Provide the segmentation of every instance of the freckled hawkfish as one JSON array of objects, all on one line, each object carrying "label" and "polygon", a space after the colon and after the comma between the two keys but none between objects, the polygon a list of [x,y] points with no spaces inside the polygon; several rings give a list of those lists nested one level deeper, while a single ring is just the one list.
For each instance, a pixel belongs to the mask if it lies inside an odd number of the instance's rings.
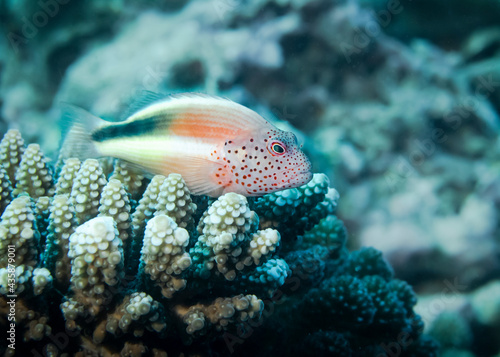
[{"label": "freckled hawkfish", "polygon": [[73,122],[64,142],[62,152],[64,157],[76,156],[82,158],[108,156],[124,160],[153,174],[167,175],[171,173],[181,174],[192,194],[216,197],[228,192],[234,192],[247,196],[256,196],[305,184],[312,179],[311,163],[301,149],[294,134],[281,130],[252,110],[227,99],[199,94],[184,94],[163,98],[150,93],[132,113],[122,122],[108,122],[96,117],[80,108],[72,107],[67,110],[68,118]]}]

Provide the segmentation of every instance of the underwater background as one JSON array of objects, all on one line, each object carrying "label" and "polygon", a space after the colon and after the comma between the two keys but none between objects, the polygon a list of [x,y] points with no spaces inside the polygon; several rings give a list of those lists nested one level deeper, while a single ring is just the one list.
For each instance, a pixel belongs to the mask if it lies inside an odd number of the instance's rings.
[{"label": "underwater background", "polygon": [[[199,356],[253,355],[380,356],[500,356],[500,2],[492,0],[429,1],[395,0],[192,0],[154,1],[0,0],[0,134],[16,129],[2,147],[1,168],[3,227],[0,250],[7,257],[7,242],[16,242],[12,218],[25,214],[34,232],[30,258],[25,258],[26,286],[18,291],[17,309],[22,303],[27,312],[17,326],[15,354],[3,334],[0,349],[6,356],[54,355]],[[209,237],[210,224],[202,225],[207,206],[231,204],[192,197],[198,209],[187,209],[189,219],[174,222],[192,237],[179,251],[179,256],[193,260],[190,266],[170,273],[167,281],[184,281],[185,289],[166,292],[152,283],[123,288],[114,276],[104,279],[104,290],[115,287],[108,303],[100,307],[102,290],[91,296],[68,277],[56,276],[57,266],[74,264],[60,248],[49,248],[56,234],[55,203],[66,207],[75,194],[61,188],[60,172],[54,169],[61,136],[60,105],[66,101],[105,119],[119,120],[131,101],[145,91],[169,93],[196,92],[225,96],[296,132],[314,166],[315,177],[308,187],[264,198],[237,201],[247,228],[237,233],[244,245],[269,228],[281,232],[281,243],[271,237],[263,238],[269,248],[233,281],[218,273],[204,271],[210,259],[219,264],[217,250],[198,237]],[[144,191],[165,184],[137,177],[118,164],[87,163],[86,170],[99,172],[99,197],[122,191],[106,182],[126,181],[132,219],[140,209]],[[38,143],[44,155],[31,146],[30,160],[46,162],[45,180],[57,182],[40,192],[30,192],[30,180],[21,184],[22,146]],[[145,220],[163,216],[155,197],[137,220],[119,232],[146,241]],[[122,273],[149,281],[146,258],[133,243],[117,250],[138,265],[134,268],[121,267]],[[128,318],[133,328],[111,321],[134,299],[151,305],[147,313]],[[92,214],[73,217],[75,229],[98,215],[99,199]],[[300,275],[300,270],[308,272],[296,292],[284,281]],[[74,175],[64,184],[74,188],[82,163],[72,163]],[[0,262],[0,286],[6,287],[7,262]],[[61,304],[75,311],[52,317]],[[259,316],[268,302],[276,305],[268,316]],[[9,322],[1,316],[0,327],[7,337]],[[251,221],[249,210],[257,212],[261,222]],[[100,203],[100,216],[110,216],[105,205]],[[37,291],[37,276],[44,276],[41,291]],[[8,307],[3,299],[0,310],[7,317]],[[66,339],[53,337],[74,330]],[[184,186],[169,176],[169,184]],[[217,310],[224,318],[209,317]]]}]

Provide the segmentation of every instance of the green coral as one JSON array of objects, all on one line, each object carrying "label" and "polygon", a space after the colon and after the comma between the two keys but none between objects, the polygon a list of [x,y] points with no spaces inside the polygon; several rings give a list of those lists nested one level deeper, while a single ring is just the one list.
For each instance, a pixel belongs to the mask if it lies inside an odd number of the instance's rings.
[{"label": "green coral", "polygon": [[322,246],[317,245],[308,249],[292,251],[285,255],[285,260],[288,264],[291,271],[292,280],[296,280],[301,283],[297,285],[297,289],[306,290],[320,283],[325,276],[327,269],[326,262],[329,256],[329,250]]},{"label": "green coral", "polygon": [[352,357],[353,352],[349,342],[343,335],[334,331],[325,331],[321,330],[308,335],[305,339],[301,347],[300,351],[303,355],[307,355],[320,357],[335,356]]},{"label": "green coral", "polygon": [[263,264],[256,267],[252,273],[247,275],[242,278],[244,288],[254,291],[258,291],[262,295],[272,297],[276,290],[284,284],[287,277],[291,276],[291,271],[286,261],[282,259],[278,258],[276,259],[270,259]]},{"label": "green coral", "polygon": [[343,222],[335,216],[330,215],[321,220],[311,229],[305,232],[301,239],[299,244],[300,248],[306,249],[318,245],[326,247],[333,256],[338,256],[345,243],[347,237],[345,228]]},{"label": "green coral", "polygon": [[380,276],[388,281],[393,277],[394,273],[392,268],[383,257],[381,252],[371,247],[365,247],[357,251],[351,253],[347,262],[347,269],[350,274],[360,277],[371,276]]},{"label": "green coral", "polygon": [[319,328],[330,328],[334,327],[345,328],[353,328],[371,324],[376,313],[376,309],[367,287],[362,280],[350,275],[342,275],[325,281],[322,286],[311,290],[305,297],[303,308],[308,311],[308,317],[315,326]]},{"label": "green coral", "polygon": [[[260,218],[260,229],[270,227],[278,229],[284,237],[295,237],[314,227],[320,220],[335,212],[336,202],[335,190],[329,188],[329,180],[325,174],[314,174],[312,180],[305,185],[300,187],[271,193],[252,201],[251,206]],[[284,243],[286,248],[290,248],[294,241],[287,239]]]}]

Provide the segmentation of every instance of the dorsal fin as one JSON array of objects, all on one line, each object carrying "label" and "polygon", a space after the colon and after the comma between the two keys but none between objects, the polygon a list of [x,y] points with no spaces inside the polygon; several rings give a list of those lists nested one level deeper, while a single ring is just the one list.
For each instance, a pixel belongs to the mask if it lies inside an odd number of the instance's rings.
[{"label": "dorsal fin", "polygon": [[129,117],[140,110],[152,104],[169,98],[168,95],[161,94],[146,90],[141,90],[139,96],[133,100],[129,107],[124,113],[121,118],[123,121]]},{"label": "dorsal fin", "polygon": [[[165,96],[151,92],[143,91],[144,94],[132,104],[123,123],[130,123],[141,120],[149,120],[150,118],[161,117],[155,128],[171,130],[172,134],[183,136],[198,136],[206,132],[211,133],[215,130],[230,131],[232,135],[258,127],[275,127],[252,110],[226,98],[200,93],[182,93]],[[204,115],[203,108],[209,109],[206,113],[210,115]]]},{"label": "dorsal fin", "polygon": [[168,97],[172,99],[189,98],[205,98],[221,100],[225,100],[231,102],[235,102],[230,99],[226,97],[219,96],[200,92],[185,92],[183,93],[174,93],[169,95]]}]

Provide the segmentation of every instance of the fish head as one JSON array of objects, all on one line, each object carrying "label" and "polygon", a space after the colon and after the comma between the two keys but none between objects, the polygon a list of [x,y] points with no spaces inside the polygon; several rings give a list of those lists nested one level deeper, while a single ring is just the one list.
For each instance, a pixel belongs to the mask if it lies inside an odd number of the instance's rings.
[{"label": "fish head", "polygon": [[292,133],[273,127],[244,133],[231,140],[226,141],[224,147],[224,153],[231,176],[231,184],[224,192],[236,192],[248,196],[258,196],[285,189],[298,187],[307,183],[312,179],[312,166],[310,161],[298,144],[296,136]]}]

